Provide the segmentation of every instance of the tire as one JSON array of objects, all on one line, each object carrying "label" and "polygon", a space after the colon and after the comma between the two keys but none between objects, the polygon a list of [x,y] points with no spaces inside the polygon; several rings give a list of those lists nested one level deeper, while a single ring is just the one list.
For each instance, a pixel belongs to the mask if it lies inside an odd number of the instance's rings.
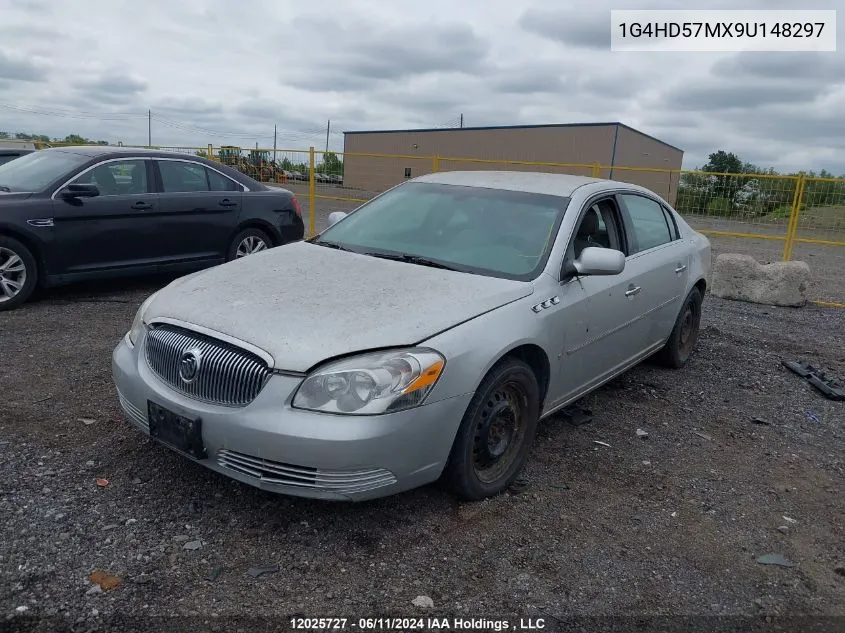
[{"label": "tire", "polygon": [[[475,501],[499,494],[511,485],[523,469],[535,438],[540,408],[540,392],[536,377],[530,367],[518,359],[506,358],[494,367],[482,381],[469,405],[459,428],[440,483],[451,493],[464,500]],[[492,445],[497,440],[489,434],[492,429],[499,439],[498,445]]]},{"label": "tire", "polygon": [[[231,261],[253,253],[262,251],[273,247],[273,242],[266,232],[255,228],[248,228],[239,232],[233,239],[229,247],[227,254],[227,261]],[[249,244],[252,244],[256,250],[250,250]],[[260,244],[264,246],[256,247]]]},{"label": "tire", "polygon": [[686,298],[668,340],[663,348],[655,355],[655,359],[658,363],[667,367],[678,369],[685,365],[694,351],[698,338],[701,314],[701,308],[703,299],[701,293],[697,288],[693,288]]},{"label": "tire", "polygon": [[17,240],[0,234],[0,312],[15,309],[28,300],[37,286],[38,278],[38,269],[36,261],[29,249]]}]

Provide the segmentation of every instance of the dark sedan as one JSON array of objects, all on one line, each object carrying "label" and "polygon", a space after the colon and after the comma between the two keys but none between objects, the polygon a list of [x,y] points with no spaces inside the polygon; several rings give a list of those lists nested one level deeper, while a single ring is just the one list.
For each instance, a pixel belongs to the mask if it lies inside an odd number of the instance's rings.
[{"label": "dark sedan", "polygon": [[0,147],[0,165],[4,164],[20,157],[31,153],[35,151],[34,149],[10,148]]},{"label": "dark sedan", "polygon": [[231,168],[203,158],[174,152],[98,146],[43,149],[0,166],[0,311],[14,308],[26,301],[38,285],[48,287],[86,279],[157,273],[190,272],[304,238],[304,225],[300,206],[293,192],[267,186]]}]

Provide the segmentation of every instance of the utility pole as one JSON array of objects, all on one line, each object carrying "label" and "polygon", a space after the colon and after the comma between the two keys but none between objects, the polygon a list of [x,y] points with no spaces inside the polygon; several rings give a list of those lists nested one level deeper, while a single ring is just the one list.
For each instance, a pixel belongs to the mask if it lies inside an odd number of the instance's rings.
[{"label": "utility pole", "polygon": [[461,113],[460,116],[460,128],[463,128],[463,113]]},{"label": "utility pole", "polygon": [[274,131],[273,154],[273,161],[274,165],[275,165],[277,157],[277,126],[278,125],[274,124]]},{"label": "utility pole", "polygon": [[151,147],[151,110],[148,110],[148,147]]},{"label": "utility pole", "polygon": [[[329,148],[329,144],[330,124],[330,120],[328,120],[327,123],[326,144],[326,153],[328,153]],[[324,157],[324,163],[325,161],[325,155]]]}]

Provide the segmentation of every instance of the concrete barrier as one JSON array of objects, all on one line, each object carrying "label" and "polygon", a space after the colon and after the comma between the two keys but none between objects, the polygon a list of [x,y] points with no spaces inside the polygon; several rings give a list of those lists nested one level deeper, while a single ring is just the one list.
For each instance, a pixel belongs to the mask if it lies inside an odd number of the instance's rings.
[{"label": "concrete barrier", "polygon": [[757,262],[753,257],[737,254],[721,254],[716,257],[713,269],[711,285],[711,293],[718,297],[769,305],[799,307],[806,304],[810,272],[809,266],[802,261],[778,262],[764,265]]}]

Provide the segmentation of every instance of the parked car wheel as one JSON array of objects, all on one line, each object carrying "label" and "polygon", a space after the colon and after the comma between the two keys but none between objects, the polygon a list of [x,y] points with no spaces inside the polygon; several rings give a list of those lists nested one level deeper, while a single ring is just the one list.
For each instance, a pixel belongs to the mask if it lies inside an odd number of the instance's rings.
[{"label": "parked car wheel", "polygon": [[478,500],[498,494],[510,486],[524,467],[536,433],[540,407],[540,397],[537,379],[529,366],[518,359],[508,358],[494,367],[481,383],[464,416],[443,475],[443,484],[453,493],[466,500]]},{"label": "parked car wheel", "polygon": [[0,235],[0,311],[13,309],[27,301],[36,287],[38,273],[35,259],[31,252],[21,243],[13,238]]},{"label": "parked car wheel", "polygon": [[229,261],[272,248],[272,241],[268,235],[262,230],[254,228],[247,228],[236,235],[232,242],[229,249],[227,258]]},{"label": "parked car wheel", "polygon": [[701,315],[701,308],[703,299],[701,293],[697,288],[693,288],[688,295],[684,303],[668,340],[664,347],[656,355],[656,359],[660,364],[673,368],[680,368],[685,365],[695,348],[698,338]]}]

